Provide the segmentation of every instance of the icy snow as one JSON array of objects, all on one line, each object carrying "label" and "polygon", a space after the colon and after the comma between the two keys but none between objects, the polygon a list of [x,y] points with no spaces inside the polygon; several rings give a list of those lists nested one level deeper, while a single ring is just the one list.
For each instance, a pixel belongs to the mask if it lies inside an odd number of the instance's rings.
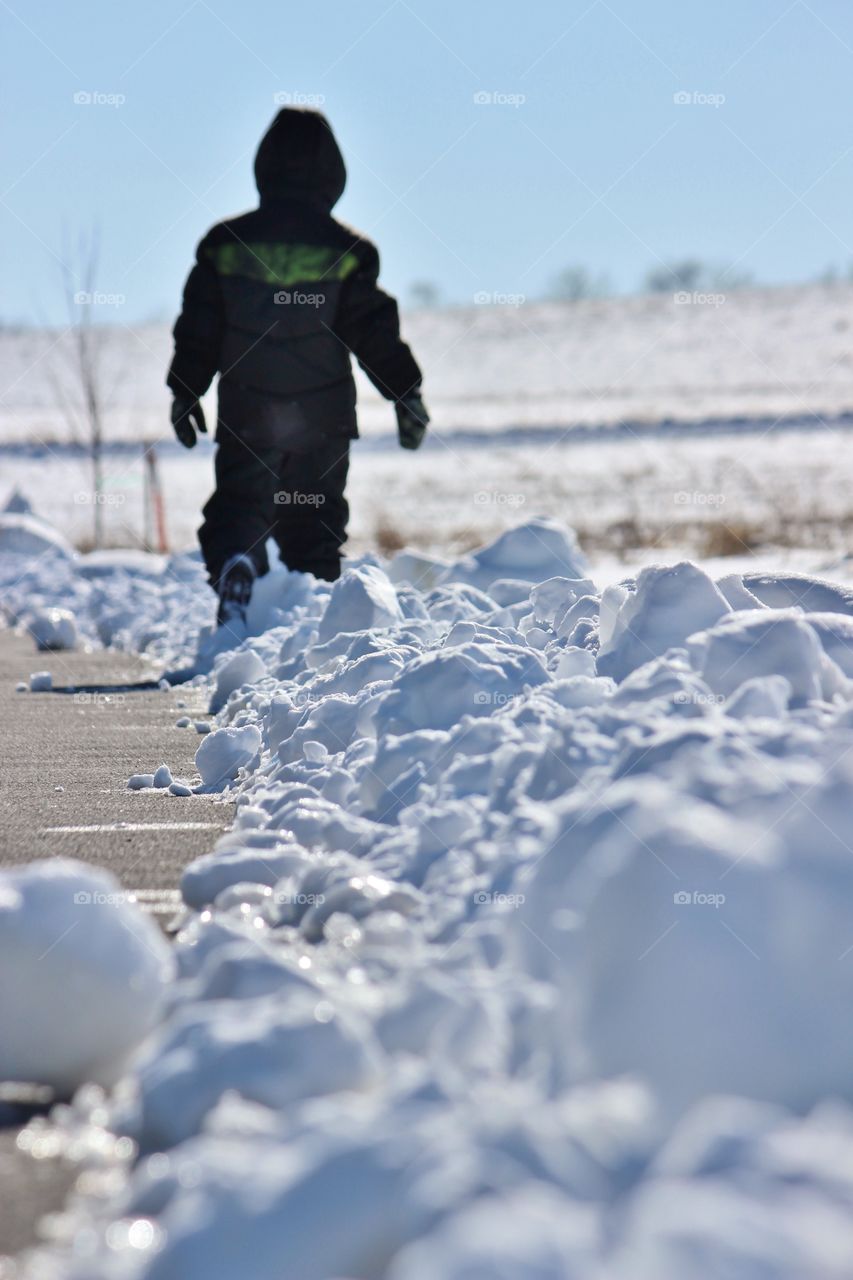
[{"label": "icy snow", "polygon": [[38,556],[49,552],[61,556],[72,555],[72,549],[62,535],[39,519],[29,514],[18,514],[8,511],[0,514],[0,553],[27,556]]},{"label": "icy snow", "polygon": [[0,991],[0,1079],[42,1083],[66,1096],[85,1082],[114,1084],[130,1053],[156,1024],[163,1007],[173,969],[173,956],[158,928],[109,874],[79,863],[56,858],[30,864],[21,870],[0,870],[0,968],[5,976]]},{"label": "icy snow", "polygon": [[[255,725],[247,725],[240,728],[228,727],[214,730],[204,738],[196,753],[195,761],[204,785],[213,790],[222,788],[229,781],[235,779],[241,768],[249,768],[258,755],[261,744],[261,732]],[[157,784],[155,774],[155,785],[168,785],[167,781]]]},{"label": "icy snow", "polygon": [[74,650],[77,646],[77,630],[74,615],[67,609],[50,608],[36,611],[29,623],[29,630],[38,650],[45,651]]},{"label": "icy snow", "polygon": [[211,701],[211,712],[217,712],[226,703],[231,693],[245,684],[251,684],[267,672],[261,658],[251,650],[244,650],[236,653],[220,666],[218,670],[213,695]]},{"label": "icy snow", "polygon": [[332,588],[329,601],[318,628],[318,641],[322,643],[342,633],[365,631],[392,626],[402,620],[403,615],[397,595],[387,575],[378,567],[368,564],[351,569],[346,569]]},{"label": "icy snow", "polygon": [[[236,800],[235,827],[183,874],[187,918],[174,946],[177,971],[162,1018],[138,1049],[108,1107],[109,1125],[138,1143],[139,1161],[101,1197],[80,1197],[70,1218],[87,1245],[75,1258],[60,1238],[41,1258],[66,1280],[169,1280],[173,1275],[246,1280],[426,1280],[431,1277],[566,1280],[849,1280],[853,1243],[853,672],[850,592],[841,585],[786,573],[713,575],[691,562],[653,566],[602,589],[570,531],[536,519],[455,563],[402,552],[389,566],[357,559],[333,588],[278,568],[260,583],[247,638],[232,651],[209,652],[213,720],[196,753],[204,789]],[[71,608],[81,632],[196,668],[205,594],[197,561],[177,556],[151,574],[120,560],[93,578],[48,555],[13,590],[13,615],[25,621],[31,606]],[[132,1248],[126,1224],[150,1219],[154,1227]],[[83,1129],[91,1119],[84,1096],[73,1113]]]},{"label": "icy snow", "polygon": [[127,785],[130,790],[143,790],[153,788],[154,784],[154,773],[148,774],[132,774],[128,780]]},{"label": "icy snow", "polygon": [[700,569],[688,562],[664,568],[649,567],[641,571],[634,590],[624,596],[607,637],[601,645],[598,664],[599,671],[620,680],[649,659],[661,656],[669,648],[684,644],[689,635],[714,625],[731,607],[720,589]]}]

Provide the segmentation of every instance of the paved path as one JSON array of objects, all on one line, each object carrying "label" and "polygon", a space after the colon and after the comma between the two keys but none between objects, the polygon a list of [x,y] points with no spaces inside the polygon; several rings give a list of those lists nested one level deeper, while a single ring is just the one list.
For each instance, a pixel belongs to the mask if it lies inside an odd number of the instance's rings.
[{"label": "paved path", "polygon": [[[0,631],[0,867],[52,856],[70,856],[108,868],[165,922],[176,909],[181,869],[193,858],[209,850],[231,820],[230,807],[203,797],[177,798],[158,792],[129,792],[126,785],[129,776],[168,763],[176,777],[195,777],[193,757],[201,739],[194,729],[177,729],[175,721],[183,715],[205,719],[205,694],[182,688],[163,693],[156,686],[156,675],[139,659],[115,653],[37,654],[29,638]],[[35,1240],[37,1223],[44,1212],[60,1207],[73,1175],[55,1160],[36,1160],[18,1150],[15,1139],[27,1109],[4,1106],[0,1088],[0,1277],[3,1255],[12,1255]],[[15,693],[16,684],[38,670],[52,671],[55,693]]]}]

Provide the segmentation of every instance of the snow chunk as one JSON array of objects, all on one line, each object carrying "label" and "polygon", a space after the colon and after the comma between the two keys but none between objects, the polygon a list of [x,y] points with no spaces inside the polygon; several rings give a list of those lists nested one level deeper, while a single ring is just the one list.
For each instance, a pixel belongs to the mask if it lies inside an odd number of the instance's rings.
[{"label": "snow chunk", "polygon": [[87,1081],[109,1085],[117,1078],[128,1055],[157,1022],[172,967],[171,951],[157,926],[108,873],[67,859],[34,862],[20,870],[0,872],[0,969],[14,979],[0,985],[0,1079],[45,1083],[65,1096]]},{"label": "snow chunk", "polygon": [[247,882],[272,887],[285,876],[298,872],[302,873],[307,867],[307,857],[294,846],[279,848],[222,848],[222,841],[219,848],[194,860],[185,868],[181,882],[182,897],[189,907],[201,908],[215,901],[224,890],[233,885]]},{"label": "snow chunk", "polygon": [[387,1280],[517,1280],[569,1280],[592,1275],[598,1248],[595,1212],[545,1184],[535,1182],[528,1188],[517,1189],[503,1196],[490,1196],[466,1206],[424,1239],[404,1249],[392,1267]]},{"label": "snow chunk", "polygon": [[195,762],[206,788],[215,790],[222,789],[226,783],[235,779],[241,768],[249,768],[258,757],[262,741],[260,730],[254,725],[239,727],[227,727],[214,730],[205,737],[195,755]]},{"label": "snow chunk", "polygon": [[707,631],[691,638],[689,647],[693,664],[709,687],[716,693],[727,696],[732,694],[745,682],[763,676],[782,675],[790,684],[792,705],[800,705],[824,695],[822,676],[830,673],[830,663],[813,628],[798,613],[763,610],[758,612],[738,613]]},{"label": "snow chunk", "polygon": [[527,648],[498,643],[490,644],[469,643],[428,654],[412,662],[396,680],[394,690],[387,695],[377,714],[377,731],[400,733],[421,729],[448,729],[465,716],[486,716],[505,708],[527,688],[545,683],[549,677],[537,653]]},{"label": "snow chunk", "polygon": [[707,574],[690,562],[682,562],[673,566],[644,568],[638,576],[635,592],[626,594],[622,600],[607,636],[603,636],[598,662],[598,672],[621,681],[632,671],[653,658],[663,655],[667,649],[683,645],[689,636],[713,625],[724,615],[731,612],[731,607],[723,594]]},{"label": "snow chunk", "polygon": [[408,583],[424,592],[436,587],[445,575],[450,563],[447,559],[432,557],[407,548],[395,553],[388,566],[388,577],[394,585]]},{"label": "snow chunk", "polygon": [[225,662],[217,671],[215,688],[211,698],[210,711],[213,715],[224,706],[232,692],[247,684],[252,684],[266,674],[265,664],[255,651],[247,648],[236,653]]},{"label": "snow chunk", "polygon": [[817,1195],[809,1170],[773,1180],[763,1171],[734,1169],[726,1177],[713,1175],[693,1180],[654,1180],[640,1190],[628,1207],[624,1238],[614,1253],[604,1278],[630,1276],[632,1280],[708,1280],[729,1277],[774,1280],[848,1280],[853,1249],[853,1226],[850,1219],[849,1200]]},{"label": "snow chunk", "polygon": [[[205,1135],[188,1150],[181,1147],[138,1177],[136,1199],[162,1207],[163,1247],[152,1260],[142,1259],[147,1280],[328,1280],[347,1277],[380,1280],[399,1248],[432,1224],[465,1175],[446,1160],[432,1169],[410,1141],[378,1140],[370,1133],[313,1142],[308,1137],[282,1146],[259,1130],[269,1112],[229,1097],[222,1105],[221,1114],[255,1121],[254,1141],[243,1135]],[[111,1240],[110,1259],[123,1277],[140,1276],[137,1257],[123,1258]],[[192,1187],[192,1212],[186,1212],[181,1191]],[[89,1265],[85,1280],[96,1280]],[[141,1251],[133,1248],[121,1251],[133,1255]],[[239,1195],[228,1193],[236,1184]]]},{"label": "snow chunk", "polygon": [[59,556],[71,558],[74,554],[72,547],[60,533],[36,517],[26,514],[0,513],[0,552],[7,552],[29,556],[40,556],[51,551]]},{"label": "snow chunk", "polygon": [[33,515],[34,511],[32,504],[20,488],[15,487],[10,494],[2,510],[4,514]]},{"label": "snow chunk", "polygon": [[742,684],[726,704],[726,715],[738,719],[762,718],[780,719],[785,715],[791,698],[792,690],[790,682],[780,674],[750,678]]},{"label": "snow chunk", "polygon": [[[730,1093],[806,1111],[825,1095],[853,1099],[853,1027],[847,1013],[853,1000],[853,969],[838,959],[851,946],[848,904],[853,887],[853,865],[846,847],[816,849],[791,833],[791,843],[798,852],[787,857],[774,839],[697,801],[683,812],[660,818],[661,795],[652,795],[588,847],[582,872],[573,882],[559,848],[538,866],[527,899],[541,920],[531,926],[560,960],[563,984],[574,971],[579,981],[581,1027],[595,1075],[636,1074],[651,1084],[662,1108],[674,1116],[704,1095]],[[849,833],[849,786],[838,790],[847,808],[838,830]],[[832,809],[825,801],[815,800],[824,815]]]},{"label": "snow chunk", "polygon": [[853,677],[853,618],[844,617],[837,613],[808,613],[805,618],[817,635],[826,654],[848,677]]},{"label": "snow chunk", "polygon": [[127,786],[131,790],[140,790],[153,788],[155,775],[151,773],[145,774],[133,774],[128,780]]},{"label": "snow chunk", "polygon": [[318,641],[321,645],[339,634],[393,626],[403,620],[403,613],[393,585],[386,574],[375,565],[364,565],[344,570],[339,580],[333,585],[328,604],[319,624]]},{"label": "snow chunk", "polygon": [[330,1006],[318,1003],[317,996],[284,1003],[275,994],[241,1002],[239,1017],[229,1020],[227,1034],[222,1033],[221,1013],[216,1003],[201,1004],[166,1024],[138,1071],[141,1095],[141,1111],[138,1135],[147,1149],[168,1147],[195,1134],[211,1106],[228,1089],[238,1089],[243,1096],[271,1108],[286,1109],[298,1100],[340,1090],[365,1088],[378,1076],[378,1051],[345,1019],[336,1017]]},{"label": "snow chunk", "polygon": [[69,610],[58,608],[46,608],[35,612],[28,622],[28,629],[35,642],[37,648],[42,651],[71,651],[77,647],[78,637],[75,617]]},{"label": "snow chunk", "polygon": [[834,612],[853,615],[853,589],[802,574],[748,574],[743,575],[743,585],[766,606],[777,609],[796,607],[809,612]]},{"label": "snow chunk", "polygon": [[572,605],[585,596],[595,596],[596,589],[592,581],[587,578],[572,580],[562,577],[553,577],[532,588],[530,598],[535,619],[554,628],[558,619],[563,617]]},{"label": "snow chunk", "polygon": [[482,549],[458,561],[448,568],[444,581],[464,582],[486,591],[496,580],[511,578],[538,584],[555,577],[581,579],[587,577],[588,561],[579,547],[575,533],[555,520],[538,518],[508,530]]}]

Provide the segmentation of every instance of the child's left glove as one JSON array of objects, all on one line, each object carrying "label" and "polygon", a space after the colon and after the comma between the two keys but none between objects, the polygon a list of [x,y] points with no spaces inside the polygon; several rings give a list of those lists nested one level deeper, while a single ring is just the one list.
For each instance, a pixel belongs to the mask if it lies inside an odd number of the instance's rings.
[{"label": "child's left glove", "polygon": [[171,412],[171,422],[178,440],[185,448],[191,448],[195,446],[197,439],[197,432],[206,433],[207,429],[203,410],[199,401],[186,396],[176,396],[173,401]]},{"label": "child's left glove", "polygon": [[400,445],[405,449],[412,450],[418,449],[423,441],[430,418],[422,398],[420,387],[415,387],[395,404]]}]

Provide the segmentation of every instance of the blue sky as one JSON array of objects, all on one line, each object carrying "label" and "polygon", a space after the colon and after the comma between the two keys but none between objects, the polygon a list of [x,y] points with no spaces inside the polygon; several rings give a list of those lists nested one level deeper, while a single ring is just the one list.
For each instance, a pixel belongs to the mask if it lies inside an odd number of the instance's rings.
[{"label": "blue sky", "polygon": [[253,204],[252,154],[276,108],[275,95],[321,101],[345,150],[351,179],[338,214],[379,241],[386,284],[405,300],[413,281],[431,281],[447,301],[467,303],[479,292],[541,294],[565,266],[580,264],[609,277],[616,291],[632,290],[658,262],[691,255],[749,272],[764,283],[795,281],[853,262],[853,118],[853,9],[848,0],[641,0],[342,0],[297,4],[277,0],[149,0],[145,3],[0,0],[3,294],[0,320],[62,319],[58,264],[65,236],[99,223],[103,247],[98,288],[123,299],[122,322],[168,317],[175,311],[196,241],[212,222]]}]

